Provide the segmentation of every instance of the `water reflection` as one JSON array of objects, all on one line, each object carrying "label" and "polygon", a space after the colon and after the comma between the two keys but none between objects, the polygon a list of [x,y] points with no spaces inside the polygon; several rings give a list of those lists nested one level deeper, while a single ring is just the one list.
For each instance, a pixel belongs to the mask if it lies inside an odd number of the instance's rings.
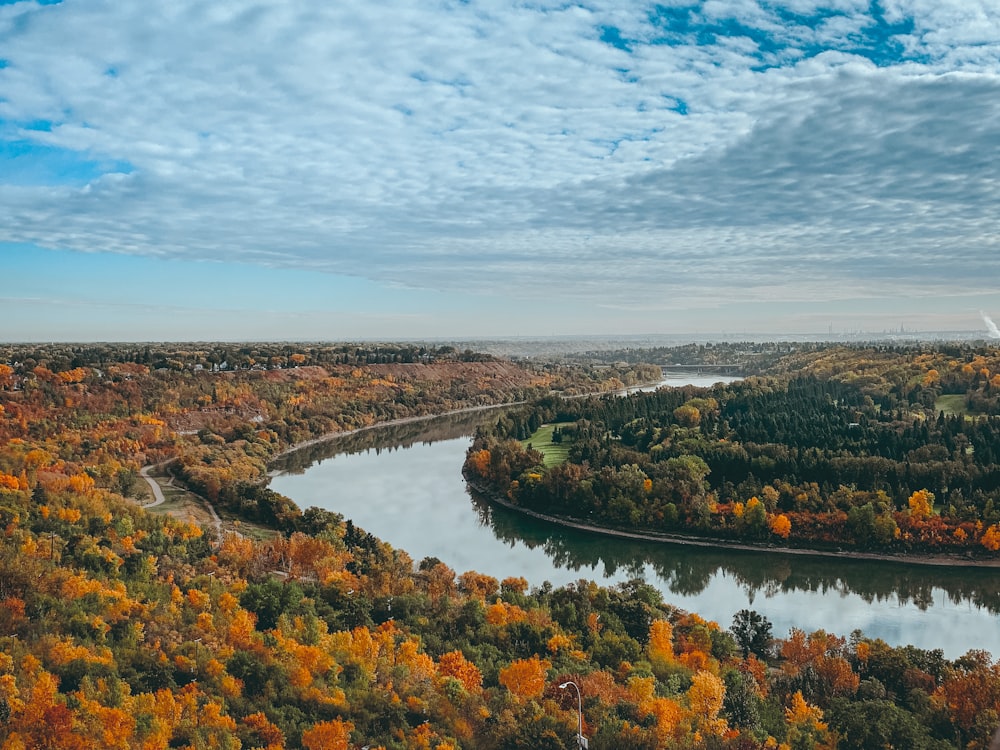
[{"label": "water reflection", "polygon": [[714,577],[722,574],[736,581],[752,601],[759,596],[768,598],[796,590],[831,595],[855,594],[867,603],[886,602],[913,606],[922,611],[935,604],[934,589],[943,590],[953,604],[969,603],[995,614],[1000,612],[1000,573],[994,569],[918,565],[697,547],[664,543],[611,539],[595,534],[544,524],[511,510],[494,505],[473,493],[472,504],[482,524],[488,526],[497,538],[511,545],[522,543],[530,548],[541,547],[556,566],[575,571],[601,569],[605,578],[619,578],[622,574],[641,575],[648,565],[672,593],[689,596],[704,592]]},{"label": "water reflection", "polygon": [[533,586],[549,581],[558,586],[583,578],[609,584],[640,576],[658,587],[668,601],[726,625],[738,609],[752,607],[771,619],[779,636],[792,627],[848,634],[856,628],[892,643],[943,649],[951,659],[974,647],[1000,654],[1000,569],[932,566],[686,546],[613,538],[556,526],[489,503],[469,493],[460,472],[469,439],[479,424],[499,418],[499,412],[479,412],[371,429],[305,448],[275,461],[272,488],[294,499],[302,507],[314,505],[338,512],[416,559],[434,555],[459,572],[474,570],[497,577],[524,576]]},{"label": "water reflection", "polygon": [[443,441],[474,436],[477,427],[495,420],[510,406],[499,406],[472,411],[449,414],[427,418],[419,418],[396,424],[382,425],[324,439],[283,454],[273,460],[271,464],[272,474],[301,474],[314,465],[338,455],[353,455],[371,451],[378,454],[411,448],[418,444],[428,445]]}]

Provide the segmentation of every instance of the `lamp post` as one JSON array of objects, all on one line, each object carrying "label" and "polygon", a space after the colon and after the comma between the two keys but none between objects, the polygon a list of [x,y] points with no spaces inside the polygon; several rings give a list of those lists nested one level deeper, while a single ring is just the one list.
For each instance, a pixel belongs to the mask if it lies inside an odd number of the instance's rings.
[{"label": "lamp post", "polygon": [[578,731],[577,735],[578,747],[584,750],[588,749],[588,739],[582,735],[582,696],[578,685],[572,681],[568,681],[557,686],[561,689],[565,689],[570,686],[574,688],[577,694],[578,700]]}]

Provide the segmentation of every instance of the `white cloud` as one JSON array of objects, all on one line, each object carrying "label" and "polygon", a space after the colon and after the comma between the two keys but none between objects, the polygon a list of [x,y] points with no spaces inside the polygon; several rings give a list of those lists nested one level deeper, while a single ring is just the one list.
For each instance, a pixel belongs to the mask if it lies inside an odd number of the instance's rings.
[{"label": "white cloud", "polygon": [[[334,271],[413,286],[517,294],[603,295],[610,304],[698,304],[722,294],[728,299],[835,299],[858,294],[911,296],[931,289],[952,293],[996,279],[999,185],[992,157],[1000,140],[1000,16],[991,5],[923,0],[885,3],[888,23],[913,22],[904,39],[908,61],[866,60],[844,50],[849,40],[877,29],[866,2],[800,0],[785,7],[799,17],[824,12],[815,24],[782,18],[771,3],[716,1],[689,13],[690,23],[738,21],[748,32],[699,46],[695,27],[662,44],[647,5],[531,6],[500,3],[337,3],[156,0],[140,3],[68,2],[41,7],[26,1],[0,9],[0,139],[22,139],[132,166],[130,174],[110,174],[85,186],[4,186],[0,161],[0,240],[92,251],[222,259]],[[618,28],[630,52],[600,41],[604,27]]]}]

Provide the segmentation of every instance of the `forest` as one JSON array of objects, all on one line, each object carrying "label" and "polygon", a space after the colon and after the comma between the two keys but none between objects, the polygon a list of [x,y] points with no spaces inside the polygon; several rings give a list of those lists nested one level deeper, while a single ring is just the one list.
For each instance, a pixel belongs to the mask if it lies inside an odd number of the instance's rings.
[{"label": "forest", "polygon": [[[889,554],[952,554],[971,559],[996,558],[1000,545],[1000,358],[988,351],[944,352],[827,349],[798,353],[774,367],[777,377],[751,377],[709,389],[678,388],[636,393],[624,398],[546,399],[500,420],[494,429],[479,436],[467,459],[466,472],[479,488],[518,507],[613,528],[822,549],[852,548]],[[565,459],[550,463],[531,439],[546,424]]]},{"label": "forest", "polygon": [[[550,474],[563,472],[560,514],[571,515],[584,480],[614,496],[618,522],[642,524],[673,504],[679,523],[712,524],[726,502],[752,520],[761,504],[769,534],[777,514],[790,518],[789,538],[806,516],[848,515],[839,528],[853,530],[851,511],[871,505],[873,529],[890,517],[901,533],[890,542],[916,551],[941,547],[923,526],[969,534],[961,551],[985,557],[994,520],[989,470],[1000,361],[987,351],[795,349],[767,364],[772,375],[710,392],[660,391],[649,396],[564,398],[654,380],[659,369],[642,362],[615,365],[515,363],[453,350],[384,346],[51,346],[2,348],[0,362],[0,748],[310,748],[575,748],[578,720],[592,748],[816,749],[821,748],[985,748],[1000,719],[1000,664],[984,651],[946,660],[941,651],[892,646],[859,633],[774,633],[765,617],[744,609],[729,623],[712,622],[674,607],[640,579],[609,588],[586,581],[558,588],[452,569],[438,559],[413,560],[336,513],[298,506],[265,487],[268,465],[287,449],[330,433],[473,406],[530,401],[530,406],[475,441],[467,469],[524,503],[542,502]],[[244,521],[215,529],[143,509],[141,468],[161,464],[175,481]],[[557,421],[570,458],[553,466],[525,443],[545,421]],[[884,461],[876,477],[851,460]]]}]

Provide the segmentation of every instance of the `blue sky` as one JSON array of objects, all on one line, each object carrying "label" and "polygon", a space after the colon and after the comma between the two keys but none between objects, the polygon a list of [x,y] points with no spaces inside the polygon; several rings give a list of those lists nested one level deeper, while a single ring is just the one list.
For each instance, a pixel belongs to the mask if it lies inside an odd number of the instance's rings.
[{"label": "blue sky", "polygon": [[1000,5],[970,0],[620,2],[309,2],[302,0],[0,1],[0,257],[6,283],[0,293],[0,340],[332,339],[712,332],[813,332],[894,329],[953,330],[981,328],[980,310],[1000,316]]}]

